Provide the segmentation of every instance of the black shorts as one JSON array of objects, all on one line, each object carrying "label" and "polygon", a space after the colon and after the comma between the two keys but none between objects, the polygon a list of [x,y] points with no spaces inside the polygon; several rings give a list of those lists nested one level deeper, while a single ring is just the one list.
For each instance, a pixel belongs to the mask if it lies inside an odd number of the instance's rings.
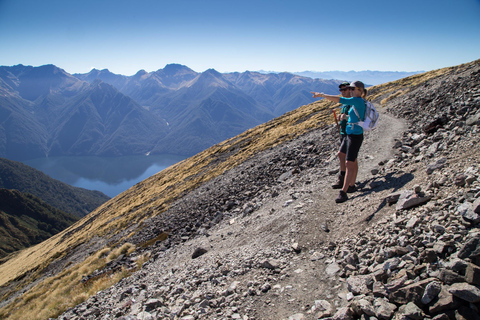
[{"label": "black shorts", "polygon": [[340,143],[341,141],[339,152],[346,154],[347,149],[346,142],[346,136],[348,135],[344,134],[341,134],[340,137]]},{"label": "black shorts", "polygon": [[356,160],[358,156],[358,154],[364,138],[363,134],[359,134],[361,135],[346,135],[346,136],[342,141],[339,152],[347,154],[346,155],[346,160],[348,161],[352,161],[352,162]]}]

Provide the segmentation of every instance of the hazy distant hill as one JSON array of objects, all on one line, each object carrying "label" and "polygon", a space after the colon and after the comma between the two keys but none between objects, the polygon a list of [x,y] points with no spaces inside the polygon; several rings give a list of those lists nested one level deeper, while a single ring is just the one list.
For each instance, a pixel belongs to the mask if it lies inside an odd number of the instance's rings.
[{"label": "hazy distant hill", "polygon": [[39,198],[30,194],[25,194],[17,190],[9,190],[0,188],[0,259],[10,253],[22,249],[41,242],[47,239],[68,227],[80,218],[50,206]]},{"label": "hazy distant hill", "polygon": [[314,101],[309,92],[313,90],[337,94],[339,81],[313,79],[286,73],[265,75],[253,72],[222,74],[212,69],[199,74],[183,65],[171,64],[162,69],[149,73],[142,70],[132,76],[117,75],[105,70],[93,70],[89,73],[72,75],[53,65],[37,67],[19,65],[10,67],[0,67],[0,156],[15,160],[23,160],[42,157],[68,155],[72,156],[89,155],[113,156],[168,153],[189,156],[244,131],[300,106]]},{"label": "hazy distant hill", "polygon": [[25,193],[32,194],[51,206],[78,217],[82,217],[90,212],[108,200],[109,197],[98,191],[93,191],[71,186],[62,182],[51,178],[47,175],[35,169],[16,161],[0,158],[0,188],[11,189],[15,189]]},{"label": "hazy distant hill", "polygon": [[327,79],[335,79],[346,80],[351,81],[360,80],[366,84],[375,85],[393,81],[413,75],[425,72],[423,71],[406,72],[402,71],[371,71],[350,71],[346,72],[342,71],[333,71],[321,72],[311,71],[295,72],[294,74],[306,77],[314,78]]}]

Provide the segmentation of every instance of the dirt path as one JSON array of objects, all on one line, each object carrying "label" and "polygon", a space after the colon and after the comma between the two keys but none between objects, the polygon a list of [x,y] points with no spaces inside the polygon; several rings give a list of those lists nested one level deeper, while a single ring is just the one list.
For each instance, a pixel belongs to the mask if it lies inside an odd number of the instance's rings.
[{"label": "dirt path", "polygon": [[[310,306],[314,300],[326,299],[331,301],[338,299],[337,292],[342,290],[343,283],[339,277],[330,274],[325,270],[332,261],[325,257],[321,259],[314,258],[318,253],[327,251],[329,244],[353,235],[367,227],[366,217],[370,216],[375,208],[361,207],[366,198],[380,204],[388,189],[380,193],[358,192],[350,196],[352,199],[342,204],[336,204],[334,200],[338,194],[338,190],[333,190],[330,186],[337,177],[326,172],[338,168],[338,161],[333,155],[330,164],[325,168],[309,170],[290,182],[290,186],[276,198],[268,201],[255,213],[255,217],[244,219],[241,233],[249,236],[248,244],[243,237],[241,242],[227,242],[224,247],[230,249],[244,247],[263,249],[283,243],[287,246],[297,243],[301,252],[293,257],[285,258],[289,265],[284,275],[272,276],[277,284],[277,289],[267,302],[261,297],[252,299],[251,308],[255,310],[256,319],[284,319],[287,314],[304,313],[307,319],[314,319],[313,314],[307,314],[306,306]],[[400,138],[406,127],[405,121],[396,119],[380,110],[381,121],[375,130],[366,134],[360,153],[358,183],[363,184],[372,177],[371,170],[378,167],[379,162],[391,159],[393,155],[392,147],[396,138]],[[239,231],[238,226],[232,225],[220,232],[235,233]],[[377,219],[389,212],[390,208],[385,208],[376,214]],[[285,207],[285,203],[292,199],[292,193],[296,199],[290,205]],[[305,185],[304,181],[312,181]]]}]

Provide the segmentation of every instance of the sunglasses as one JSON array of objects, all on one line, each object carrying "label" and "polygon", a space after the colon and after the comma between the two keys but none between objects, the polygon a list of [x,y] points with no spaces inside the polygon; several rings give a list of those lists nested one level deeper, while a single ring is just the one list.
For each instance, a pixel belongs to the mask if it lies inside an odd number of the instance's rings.
[{"label": "sunglasses", "polygon": [[350,89],[348,88],[342,88],[338,90],[341,92],[346,91]]}]

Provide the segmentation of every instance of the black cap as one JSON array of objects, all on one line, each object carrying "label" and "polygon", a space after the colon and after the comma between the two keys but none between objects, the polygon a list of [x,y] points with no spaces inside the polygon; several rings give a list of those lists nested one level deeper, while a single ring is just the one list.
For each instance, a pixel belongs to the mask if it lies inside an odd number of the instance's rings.
[{"label": "black cap", "polygon": [[339,88],[346,86],[348,86],[346,87],[350,86],[350,83],[348,82],[342,82],[339,86]]}]

